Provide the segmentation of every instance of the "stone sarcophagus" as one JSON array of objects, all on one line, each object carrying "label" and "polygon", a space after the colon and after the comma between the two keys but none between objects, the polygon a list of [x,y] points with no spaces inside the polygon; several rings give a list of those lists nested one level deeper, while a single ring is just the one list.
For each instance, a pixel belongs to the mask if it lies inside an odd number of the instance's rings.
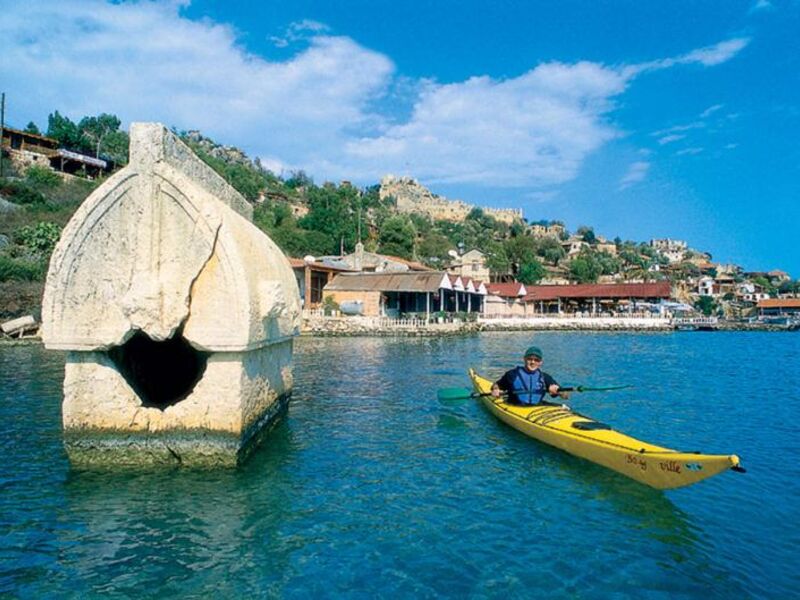
[{"label": "stone sarcophagus", "polygon": [[131,464],[237,465],[284,409],[292,388],[292,345],[299,328],[300,305],[297,284],[287,259],[276,245],[251,223],[252,208],[241,196],[161,124],[132,124],[130,164],[103,183],[81,206],[66,227],[52,257],[43,300],[43,339],[47,348],[67,351],[64,386],[63,421],[67,453],[74,465]]}]

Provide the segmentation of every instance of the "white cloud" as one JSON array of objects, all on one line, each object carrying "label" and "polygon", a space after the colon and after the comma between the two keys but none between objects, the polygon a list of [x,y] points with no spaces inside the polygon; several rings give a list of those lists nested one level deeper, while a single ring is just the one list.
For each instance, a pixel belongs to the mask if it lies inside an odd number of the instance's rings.
[{"label": "white cloud", "polygon": [[329,33],[330,29],[327,25],[311,20],[302,20],[302,21],[291,23],[282,36],[271,36],[270,39],[276,47],[284,48],[297,41],[304,41],[309,39],[309,34],[317,35]]},{"label": "white cloud", "polygon": [[658,141],[659,145],[663,145],[667,144],[684,139],[685,139],[686,135],[672,134],[660,138]]},{"label": "white cloud", "polygon": [[692,147],[690,148],[686,148],[676,152],[676,156],[691,155],[696,155],[702,153],[705,149],[698,147]]},{"label": "white cloud", "polygon": [[770,11],[775,9],[775,7],[771,1],[767,0],[757,0],[752,6],[749,11],[751,14],[757,12],[766,11]]},{"label": "white cloud", "polygon": [[643,161],[636,161],[630,165],[627,172],[621,179],[619,183],[619,189],[622,190],[626,189],[637,183],[643,181],[646,177],[651,167],[651,163]]},{"label": "white cloud", "polygon": [[691,64],[699,64],[706,67],[715,66],[726,62],[734,57],[749,44],[751,38],[734,38],[709,46],[691,51],[683,55],[641,63],[624,67],[623,71],[627,77],[632,78],[646,72],[671,68],[678,65]]},{"label": "white cloud", "polygon": [[710,116],[714,113],[723,108],[723,104],[717,104],[711,106],[705,110],[700,114],[700,118],[704,119]]},{"label": "white cloud", "polygon": [[476,77],[461,83],[442,85],[431,83],[423,90],[408,121],[389,128],[380,136],[360,139],[347,144],[348,156],[372,166],[376,174],[382,170],[381,160],[390,155],[411,166],[411,171],[429,182],[481,182],[493,185],[552,184],[566,181],[574,177],[585,156],[618,134],[603,121],[603,115],[612,108],[611,98],[624,90],[625,82],[617,72],[589,63],[570,65],[552,63],[541,65],[517,78],[505,80]]},{"label": "white cloud", "polygon": [[[735,56],[749,41],[745,38],[730,40],[680,56],[627,67],[611,67],[589,62],[541,64],[515,78],[499,79],[483,76],[446,84],[398,77],[391,59],[344,36],[332,34],[325,24],[307,20],[292,24],[272,42],[285,47],[302,40],[301,49],[284,61],[270,61],[244,50],[233,28],[206,20],[191,21],[180,14],[184,1],[123,2],[110,4],[99,0],[12,0],[4,3],[0,32],[0,79],[9,87],[7,119],[18,126],[35,119],[42,127],[45,116],[56,109],[74,119],[101,112],[115,113],[127,123],[133,120],[159,121],[183,129],[195,128],[222,142],[239,146],[274,170],[303,168],[315,177],[371,183],[387,172],[410,172],[426,183],[473,183],[482,185],[547,187],[574,179],[588,155],[621,134],[610,119],[616,101],[642,72],[684,64],[716,65]],[[638,163],[640,171],[631,173],[628,185],[645,176],[649,163]]]}]

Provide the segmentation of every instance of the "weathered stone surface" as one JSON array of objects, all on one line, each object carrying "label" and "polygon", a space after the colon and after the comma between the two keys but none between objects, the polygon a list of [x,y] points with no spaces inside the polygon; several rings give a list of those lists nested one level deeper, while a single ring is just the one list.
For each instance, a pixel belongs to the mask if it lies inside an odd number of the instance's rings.
[{"label": "weathered stone surface", "polygon": [[204,350],[243,350],[287,338],[298,328],[299,303],[288,290],[296,291],[296,282],[282,251],[238,211],[246,201],[163,127],[136,123],[131,129],[131,164],[112,177],[88,198],[67,226],[53,254],[43,303],[44,339],[49,348],[69,350],[96,350],[122,344],[134,331],[141,330],[157,341],[169,338],[184,324],[186,338]]},{"label": "weathered stone surface", "polygon": [[[66,360],[63,413],[67,451],[75,464],[126,463],[235,464],[243,456],[250,441],[280,413],[291,392],[292,337],[299,332],[300,310],[298,287],[287,259],[272,241],[250,222],[250,204],[160,124],[134,124],[131,129],[131,163],[100,186],[83,204],[66,227],[51,260],[42,307],[43,339],[48,348],[70,351]],[[176,358],[175,373],[182,368],[188,383],[172,398],[150,397],[148,390],[170,387],[171,356],[165,355],[166,365],[153,364],[147,353],[160,352],[177,340],[199,359],[185,363]]]}]

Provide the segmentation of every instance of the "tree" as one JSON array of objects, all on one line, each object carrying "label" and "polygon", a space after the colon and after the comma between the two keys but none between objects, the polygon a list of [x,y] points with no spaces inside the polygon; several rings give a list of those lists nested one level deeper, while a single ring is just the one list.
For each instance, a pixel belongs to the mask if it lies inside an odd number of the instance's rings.
[{"label": "tree", "polygon": [[534,259],[531,261],[526,263],[521,266],[517,275],[517,280],[527,285],[534,284],[541,280],[545,276],[546,272],[542,264],[538,260]]},{"label": "tree", "polygon": [[700,296],[694,304],[695,308],[699,310],[706,316],[710,316],[717,308],[717,304],[714,299],[710,296]]},{"label": "tree", "polygon": [[322,232],[328,236],[333,242],[333,246],[324,253],[334,253],[339,251],[340,245],[344,245],[346,249],[351,249],[355,246],[358,229],[357,219],[358,215],[358,190],[348,185],[338,187],[332,184],[326,184],[321,187],[312,186],[306,190],[309,207],[309,213],[299,220],[299,225],[306,230]]},{"label": "tree", "polygon": [[419,244],[417,253],[421,261],[430,266],[438,267],[447,262],[449,258],[448,253],[453,247],[450,241],[443,234],[433,231],[423,236]]},{"label": "tree", "polygon": [[556,239],[549,237],[541,239],[538,243],[537,254],[546,261],[554,265],[558,264],[560,260],[566,256],[566,252],[564,249]]},{"label": "tree", "polygon": [[61,146],[75,149],[80,148],[81,142],[81,137],[76,124],[67,117],[61,115],[56,111],[48,116],[48,123],[47,136],[56,139]]},{"label": "tree", "polygon": [[505,243],[506,254],[511,263],[519,268],[524,264],[530,263],[536,261],[536,256],[537,242],[533,237],[527,236],[522,236],[508,239]]},{"label": "tree", "polygon": [[118,131],[121,124],[120,119],[114,115],[103,113],[95,117],[85,117],[79,122],[77,127],[81,137],[88,141],[91,150],[96,158],[100,158],[100,153],[104,142],[108,136]]},{"label": "tree", "polygon": [[510,272],[511,266],[511,262],[506,253],[504,244],[493,240],[484,245],[484,252],[486,256],[486,265],[492,275],[504,275]]},{"label": "tree", "polygon": [[25,132],[38,135],[42,135],[37,125],[32,121],[30,121],[26,126],[24,130]]},{"label": "tree", "polygon": [[597,240],[593,228],[586,226],[580,226],[576,233],[583,241],[592,245],[596,244]]},{"label": "tree", "polygon": [[402,258],[410,259],[413,257],[414,243],[416,235],[416,230],[408,217],[401,215],[396,215],[385,220],[382,225],[379,238],[381,253],[398,256]]},{"label": "tree", "polygon": [[569,265],[569,269],[570,277],[580,283],[595,283],[602,272],[602,266],[592,252],[581,252],[578,256],[571,261]]}]

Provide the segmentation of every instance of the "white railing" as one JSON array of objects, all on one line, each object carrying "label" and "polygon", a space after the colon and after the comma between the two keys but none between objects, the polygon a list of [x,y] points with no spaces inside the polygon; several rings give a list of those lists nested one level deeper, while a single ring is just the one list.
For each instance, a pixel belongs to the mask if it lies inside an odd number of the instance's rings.
[{"label": "white railing", "polygon": [[710,316],[708,317],[689,317],[673,318],[671,321],[672,324],[678,326],[687,325],[691,326],[710,325],[717,325],[718,321],[717,317]]},{"label": "white railing", "polygon": [[503,319],[586,319],[605,319],[609,318],[626,319],[668,319],[668,316],[661,315],[654,313],[644,313],[638,312],[636,313],[534,313],[523,315],[515,313],[503,314],[480,315],[480,320]]},{"label": "white railing", "polygon": [[415,328],[426,327],[429,325],[429,321],[425,319],[415,318],[401,318],[379,317],[374,317],[374,323],[381,327],[392,328],[396,327],[405,328]]},{"label": "white railing", "polygon": [[341,313],[337,310],[330,310],[326,312],[326,310],[321,308],[314,309],[302,309],[302,318],[323,317],[339,317]]}]

